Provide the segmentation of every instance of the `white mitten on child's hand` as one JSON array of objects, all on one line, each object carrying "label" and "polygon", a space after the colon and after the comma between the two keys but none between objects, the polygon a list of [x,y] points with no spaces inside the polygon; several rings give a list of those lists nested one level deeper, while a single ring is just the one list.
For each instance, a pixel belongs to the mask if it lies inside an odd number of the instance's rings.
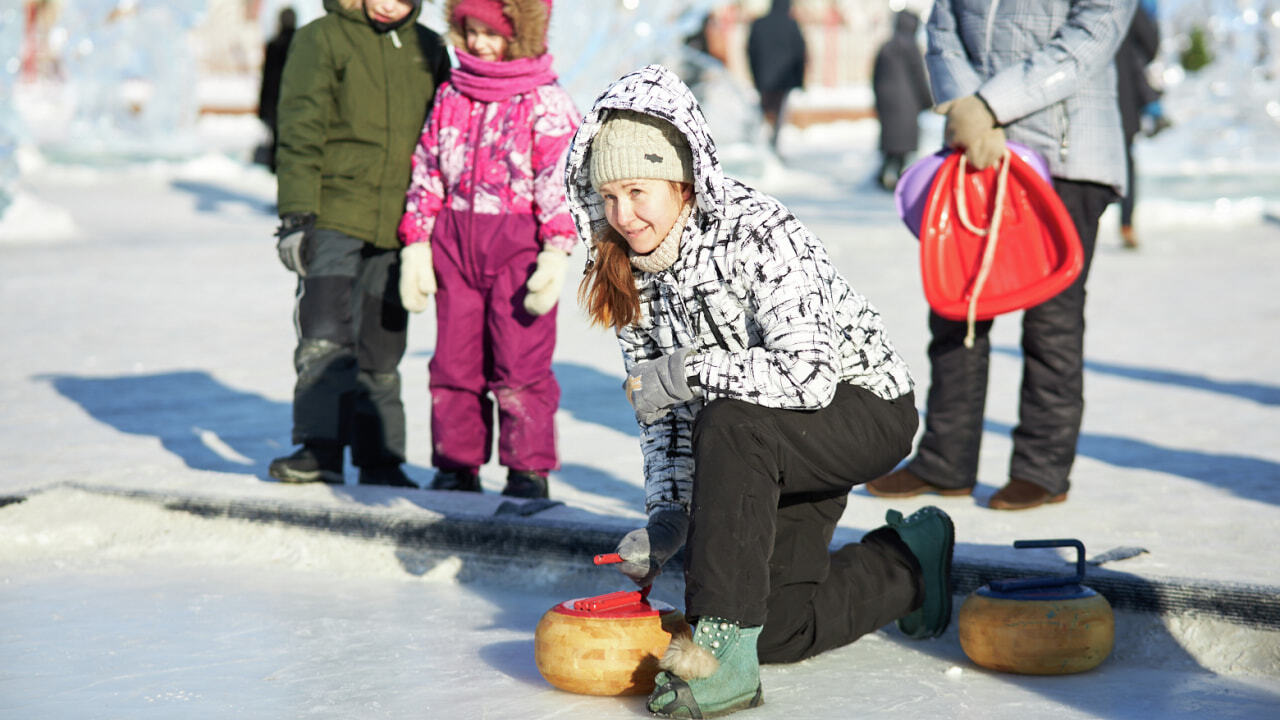
[{"label": "white mitten on child's hand", "polygon": [[526,283],[527,292],[524,302],[525,309],[534,316],[541,316],[548,312],[558,302],[564,282],[567,265],[568,254],[562,250],[548,247],[537,254],[535,270]]},{"label": "white mitten on child's hand", "polygon": [[427,306],[428,297],[436,292],[437,288],[432,259],[431,247],[429,242],[419,242],[404,247],[401,251],[401,260],[399,290],[402,304],[407,311],[421,313]]}]

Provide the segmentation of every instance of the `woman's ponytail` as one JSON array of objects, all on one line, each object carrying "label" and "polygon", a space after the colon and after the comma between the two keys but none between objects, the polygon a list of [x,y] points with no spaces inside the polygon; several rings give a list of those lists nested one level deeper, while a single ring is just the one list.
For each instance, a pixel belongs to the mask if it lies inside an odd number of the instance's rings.
[{"label": "woman's ponytail", "polygon": [[642,315],[627,243],[612,227],[606,226],[594,242],[595,256],[593,263],[589,265],[578,289],[578,300],[586,311],[593,325],[612,328],[616,331],[639,320]]}]

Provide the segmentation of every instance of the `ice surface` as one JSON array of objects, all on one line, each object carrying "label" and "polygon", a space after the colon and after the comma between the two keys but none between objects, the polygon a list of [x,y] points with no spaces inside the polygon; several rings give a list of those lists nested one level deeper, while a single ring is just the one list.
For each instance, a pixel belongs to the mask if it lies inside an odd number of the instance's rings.
[{"label": "ice surface", "polygon": [[[644,715],[642,699],[578,696],[555,690],[542,679],[533,663],[533,630],[544,611],[565,600],[618,589],[618,576],[602,568],[595,577],[509,567],[471,570],[472,558],[422,553],[375,543],[241,521],[208,520],[143,504],[59,489],[0,511],[5,591],[0,596],[0,715],[48,719],[270,717],[630,718]],[[1077,676],[1025,677],[984,671],[971,664],[959,648],[954,628],[937,641],[911,642],[890,628],[802,663],[764,667],[765,706],[742,717],[828,719],[910,717],[987,718],[1267,718],[1280,698],[1275,652],[1277,636],[1208,621],[1121,614],[1114,654],[1097,670]]]}]

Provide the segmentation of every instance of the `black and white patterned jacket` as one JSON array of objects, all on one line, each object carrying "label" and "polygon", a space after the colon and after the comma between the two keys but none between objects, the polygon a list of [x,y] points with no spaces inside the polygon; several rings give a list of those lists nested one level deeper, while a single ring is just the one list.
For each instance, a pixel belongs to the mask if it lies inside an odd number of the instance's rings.
[{"label": "black and white patterned jacket", "polygon": [[647,511],[688,508],[693,478],[692,424],[703,403],[724,396],[774,408],[812,410],[828,406],[840,381],[863,387],[885,399],[895,399],[913,388],[908,368],[886,337],[880,315],[833,267],[821,242],[778,201],[723,174],[705,118],[693,94],[671,71],[653,64],[618,79],[597,99],[575,135],[566,170],[567,197],[578,232],[588,246],[588,263],[595,257],[592,241],[606,224],[602,199],[589,184],[590,142],[611,110],[626,109],[663,118],[682,132],[692,148],[697,206],[681,238],[679,257],[671,267],[659,273],[636,272],[643,318],[618,334],[627,371],[638,362],[660,357],[683,347],[692,348],[686,362],[687,375],[700,381],[704,397],[677,407],[655,423],[641,426]]}]

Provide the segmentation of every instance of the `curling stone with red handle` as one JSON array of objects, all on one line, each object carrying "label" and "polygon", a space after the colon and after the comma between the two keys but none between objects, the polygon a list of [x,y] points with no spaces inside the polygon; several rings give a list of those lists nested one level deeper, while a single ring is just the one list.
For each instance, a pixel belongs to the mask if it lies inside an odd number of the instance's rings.
[{"label": "curling stone with red handle", "polygon": [[[659,659],[666,650],[673,635],[690,631],[683,614],[668,604],[648,598],[649,586],[639,591],[626,591],[566,601],[553,607],[543,615],[535,630],[535,663],[540,673],[553,686],[570,692],[594,695],[621,695],[646,694],[653,689]],[[615,554],[597,557],[596,564],[621,561]]]},{"label": "curling stone with red handle", "polygon": [[1080,583],[1084,576],[1084,546],[1079,540],[1022,540],[1014,542],[1014,548],[1075,546],[1077,550],[1077,570],[1074,576],[999,580],[980,587],[968,597],[958,613],[958,628],[961,645],[968,658],[982,667],[1007,672],[1044,675],[1077,673],[1095,668],[1111,653],[1114,641],[1114,615],[1106,598]]}]

